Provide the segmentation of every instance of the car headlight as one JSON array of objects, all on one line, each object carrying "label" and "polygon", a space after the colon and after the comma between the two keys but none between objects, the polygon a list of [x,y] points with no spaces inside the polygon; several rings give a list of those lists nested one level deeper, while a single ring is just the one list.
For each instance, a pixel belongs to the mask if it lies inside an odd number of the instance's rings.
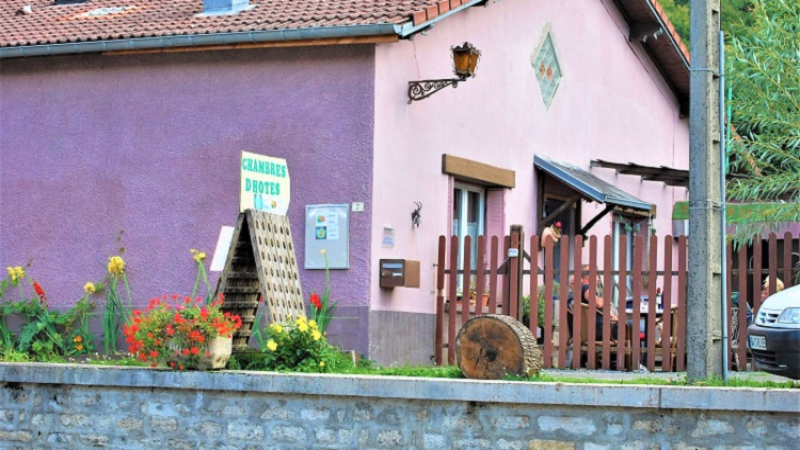
[{"label": "car headlight", "polygon": [[787,308],[782,312],[778,318],[778,323],[787,324],[800,324],[800,308],[792,307],[794,308]]}]

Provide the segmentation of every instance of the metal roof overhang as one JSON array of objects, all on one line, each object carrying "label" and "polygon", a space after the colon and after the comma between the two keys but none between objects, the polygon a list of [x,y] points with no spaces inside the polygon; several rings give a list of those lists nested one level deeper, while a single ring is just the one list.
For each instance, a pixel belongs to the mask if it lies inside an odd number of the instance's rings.
[{"label": "metal roof overhang", "polygon": [[567,163],[536,155],[534,159],[534,166],[573,189],[588,200],[609,205],[649,212],[653,211],[653,205],[636,198],[585,170]]},{"label": "metal roof overhang", "polygon": [[633,163],[617,163],[597,159],[590,162],[590,167],[597,167],[613,169],[622,174],[640,176],[643,180],[650,181],[658,181],[669,185],[689,188],[689,170],[676,169],[664,166],[657,167],[645,166]]}]

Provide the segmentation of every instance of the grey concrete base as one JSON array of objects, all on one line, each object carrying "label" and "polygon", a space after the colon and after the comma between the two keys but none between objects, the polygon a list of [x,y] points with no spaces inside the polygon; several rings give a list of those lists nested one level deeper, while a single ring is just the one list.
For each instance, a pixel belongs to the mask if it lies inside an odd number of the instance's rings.
[{"label": "grey concrete base", "polygon": [[428,314],[386,311],[371,311],[370,315],[369,338],[369,357],[383,366],[410,365],[428,365],[432,364],[434,349],[433,341],[434,335],[435,315]]},{"label": "grey concrete base", "polygon": [[107,448],[322,449],[398,448],[433,449],[652,449],[794,449],[800,435],[800,390],[752,389],[516,382],[244,372],[179,372],[146,368],[0,363],[0,448],[53,449],[103,447]]},{"label": "grey concrete base", "polygon": [[337,306],[334,316],[328,326],[327,331],[327,337],[329,342],[337,346],[344,351],[354,350],[360,354],[368,356],[369,347],[368,343],[369,317],[369,306]]}]

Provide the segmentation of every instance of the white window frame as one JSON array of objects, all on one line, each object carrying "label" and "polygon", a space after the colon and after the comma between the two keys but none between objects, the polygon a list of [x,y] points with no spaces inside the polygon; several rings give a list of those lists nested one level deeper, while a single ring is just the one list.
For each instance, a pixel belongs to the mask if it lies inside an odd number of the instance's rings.
[{"label": "white window frame", "polygon": [[[458,268],[461,268],[463,264],[464,246],[464,237],[468,235],[467,220],[469,208],[467,206],[470,192],[478,194],[478,228],[475,237],[484,235],[485,229],[486,195],[485,189],[477,186],[459,182],[455,182],[453,186],[453,205],[456,204],[456,195],[461,195],[460,204],[461,206],[460,217],[456,216],[455,206],[454,208],[451,228],[455,231],[455,224],[458,220],[458,229],[456,234],[459,238]],[[459,290],[463,285],[463,280],[462,275],[458,275],[458,284]],[[477,267],[475,257],[471,262],[471,267]],[[477,238],[471,245],[477,246]]]}]

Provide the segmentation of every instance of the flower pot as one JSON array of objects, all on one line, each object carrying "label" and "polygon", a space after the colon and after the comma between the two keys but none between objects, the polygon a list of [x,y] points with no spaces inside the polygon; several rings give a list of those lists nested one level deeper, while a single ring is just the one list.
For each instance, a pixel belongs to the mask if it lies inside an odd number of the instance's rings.
[{"label": "flower pot", "polygon": [[224,369],[232,353],[232,337],[219,336],[209,340],[206,350],[207,354],[204,352],[202,357],[198,360],[198,370],[213,370]]},{"label": "flower pot", "polygon": [[[219,336],[208,340],[206,346],[199,345],[200,349],[197,357],[181,361],[180,357],[176,356],[168,360],[168,367],[179,367],[182,363],[184,369],[189,370],[201,370],[199,371],[224,369],[232,353],[232,347],[233,337]],[[168,347],[177,354],[184,350],[176,344],[171,342]],[[170,365],[175,362],[174,366]]]}]

